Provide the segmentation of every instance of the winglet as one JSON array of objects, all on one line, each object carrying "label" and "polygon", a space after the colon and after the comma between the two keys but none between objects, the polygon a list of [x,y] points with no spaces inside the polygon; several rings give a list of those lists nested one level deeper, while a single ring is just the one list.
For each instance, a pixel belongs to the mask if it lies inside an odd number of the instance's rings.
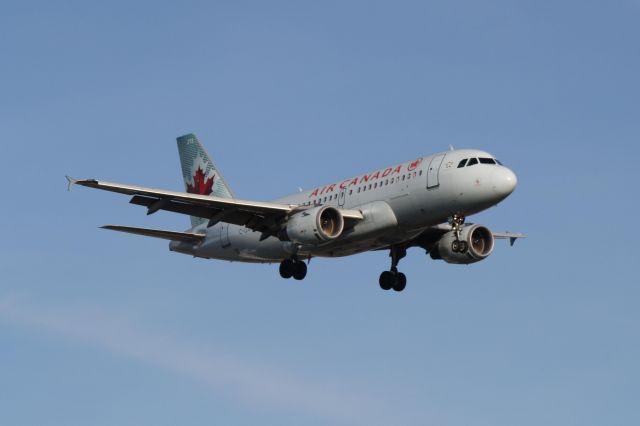
[{"label": "winglet", "polygon": [[68,182],[67,191],[70,191],[72,186],[77,182],[77,180],[67,175],[64,177],[66,178]]}]

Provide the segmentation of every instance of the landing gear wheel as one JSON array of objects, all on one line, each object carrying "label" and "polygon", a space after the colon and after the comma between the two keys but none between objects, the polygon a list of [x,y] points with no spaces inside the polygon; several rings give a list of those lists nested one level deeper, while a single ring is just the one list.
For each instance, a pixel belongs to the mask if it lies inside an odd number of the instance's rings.
[{"label": "landing gear wheel", "polygon": [[380,287],[384,290],[389,290],[393,287],[395,280],[395,274],[389,271],[385,271],[383,272],[382,272],[379,278],[379,283]]},{"label": "landing gear wheel", "polygon": [[460,251],[461,243],[459,240],[454,240],[451,245],[451,248],[454,253],[456,253]]},{"label": "landing gear wheel", "polygon": [[397,266],[400,260],[401,259],[406,256],[406,246],[399,245],[395,245],[390,247],[391,266],[390,271],[386,271],[382,272],[379,278],[379,285],[384,290],[389,290],[392,288],[396,291],[402,291],[406,286],[406,276],[402,273],[398,272]]},{"label": "landing gear wheel", "polygon": [[294,262],[290,259],[285,259],[280,263],[279,272],[282,278],[287,279],[291,278],[293,276]]},{"label": "landing gear wheel", "polygon": [[459,252],[462,253],[466,253],[468,249],[468,243],[465,241],[460,241],[459,244]]},{"label": "landing gear wheel", "polygon": [[400,292],[404,290],[406,286],[407,280],[405,274],[401,273],[398,273],[395,278],[395,281],[393,285],[393,290],[397,292]]},{"label": "landing gear wheel", "polygon": [[307,273],[307,266],[304,262],[300,261],[296,261],[293,265],[293,271],[292,275],[295,280],[301,280],[305,278]]}]

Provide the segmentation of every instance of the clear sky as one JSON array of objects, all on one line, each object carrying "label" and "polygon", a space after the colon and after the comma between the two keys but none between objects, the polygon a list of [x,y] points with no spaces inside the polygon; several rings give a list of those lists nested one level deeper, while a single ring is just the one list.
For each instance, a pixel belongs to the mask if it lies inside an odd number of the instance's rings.
[{"label": "clear sky", "polygon": [[[2,196],[0,218],[0,425],[387,425],[640,425],[640,302],[637,225],[640,148],[640,1],[455,1],[356,1],[80,2],[2,2],[0,13],[0,108]],[[410,280],[404,293],[381,292],[376,279],[390,264],[384,251],[335,260],[313,259],[305,282],[283,281],[274,266],[199,260],[168,252],[166,242],[99,230],[106,223],[184,230],[189,218],[164,212],[149,217],[124,196],[79,188],[66,192],[65,174],[172,189],[183,188],[174,137],[195,131],[239,198],[264,200],[454,146],[486,149],[513,169],[520,179],[516,192],[499,206],[471,219],[498,231],[519,231],[530,236],[512,248],[501,242],[487,261],[466,267],[431,261],[421,249],[412,249],[399,266]]]}]

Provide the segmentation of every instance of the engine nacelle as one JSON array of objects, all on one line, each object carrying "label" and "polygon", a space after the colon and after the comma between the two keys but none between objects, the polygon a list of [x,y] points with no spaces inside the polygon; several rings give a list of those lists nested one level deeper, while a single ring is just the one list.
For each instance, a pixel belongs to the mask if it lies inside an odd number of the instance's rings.
[{"label": "engine nacelle", "polygon": [[316,245],[336,239],[341,235],[344,228],[344,220],[342,215],[338,209],[328,206],[320,206],[294,214],[289,218],[286,227],[286,234],[289,240],[299,244],[308,245]]},{"label": "engine nacelle", "polygon": [[464,252],[454,251],[452,246],[455,240],[455,234],[452,230],[443,235],[430,251],[430,255],[432,259],[442,259],[448,263],[457,264],[469,264],[477,262],[486,258],[492,253],[494,246],[494,238],[492,232],[484,226],[480,225],[471,225],[463,227],[460,237],[460,242],[466,242],[466,249]]}]

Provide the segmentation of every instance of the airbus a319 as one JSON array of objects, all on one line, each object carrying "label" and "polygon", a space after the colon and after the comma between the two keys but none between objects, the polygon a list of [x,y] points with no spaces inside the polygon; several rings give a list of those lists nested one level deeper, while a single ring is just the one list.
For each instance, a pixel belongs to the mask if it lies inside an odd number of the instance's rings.
[{"label": "airbus a319", "polygon": [[513,233],[497,233],[480,224],[465,224],[466,218],[498,204],[513,192],[517,183],[516,174],[487,152],[469,149],[451,150],[393,165],[344,179],[268,202],[243,200],[236,197],[194,134],[188,134],[177,138],[179,155],[186,192],[164,190],[106,182],[93,179],[77,180],[67,177],[68,183],[120,193],[132,196],[130,203],[146,207],[148,215],[163,210],[190,216],[191,227],[184,232],[113,225],[102,226],[107,229],[169,240],[169,250],[201,258],[245,262],[278,263],[281,277],[303,280],[307,273],[307,262],[314,257],[342,257],[373,250],[389,250],[391,261],[390,269],[381,273],[378,283],[383,290],[403,291],[407,282],[406,276],[398,270],[398,264],[410,247],[422,247],[432,258],[455,264],[471,264],[487,258],[493,252],[495,239],[510,239],[511,243],[524,235]]}]

